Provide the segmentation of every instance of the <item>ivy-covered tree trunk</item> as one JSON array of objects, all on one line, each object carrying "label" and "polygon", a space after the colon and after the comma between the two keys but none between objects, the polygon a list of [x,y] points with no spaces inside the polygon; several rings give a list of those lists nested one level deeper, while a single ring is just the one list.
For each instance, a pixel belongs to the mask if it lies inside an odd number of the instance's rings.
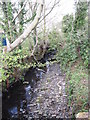
[{"label": "ivy-covered tree trunk", "polygon": [[43,7],[43,0],[41,0],[37,3],[39,3],[36,13],[36,15],[34,19],[30,25],[28,25],[28,26],[24,31],[13,43],[9,45],[9,49],[7,49],[7,46],[4,50],[4,52],[9,52],[13,50],[17,47],[28,37],[32,30],[36,27],[41,16],[41,14]]},{"label": "ivy-covered tree trunk", "polygon": [[4,19],[5,17],[4,21],[3,21],[5,25],[3,27],[4,30],[6,35],[7,35],[8,38],[11,43],[15,40],[13,39],[16,39],[16,33],[17,33],[15,25],[15,21],[12,22],[13,18],[14,18],[13,13],[13,11],[12,6],[13,6],[11,2],[3,2],[2,4],[2,8],[4,15]]},{"label": "ivy-covered tree trunk", "polygon": [[4,27],[3,25],[3,28],[5,32],[9,37],[10,35],[9,26],[8,19],[8,15],[7,11],[8,13],[7,6],[7,2],[3,2],[2,5],[2,9],[4,14],[5,20],[3,20],[3,21],[5,25]]},{"label": "ivy-covered tree trunk", "polygon": [[[23,8],[19,16],[18,15],[19,21],[19,34],[20,36],[23,32],[24,28],[23,29],[24,25],[24,16],[25,12],[24,8]],[[20,9],[23,7],[24,3],[22,1],[20,4]],[[21,49],[22,48],[20,44],[19,49]]]}]

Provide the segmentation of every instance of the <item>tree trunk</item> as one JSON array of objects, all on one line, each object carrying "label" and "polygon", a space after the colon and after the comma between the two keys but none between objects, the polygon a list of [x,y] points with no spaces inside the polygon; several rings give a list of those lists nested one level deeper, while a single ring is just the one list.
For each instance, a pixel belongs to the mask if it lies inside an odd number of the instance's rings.
[{"label": "tree trunk", "polygon": [[8,48],[10,49],[7,49],[7,46],[4,50],[4,52],[9,52],[13,50],[18,46],[28,37],[31,32],[36,26],[37,25],[40,18],[43,6],[43,0],[40,0],[39,7],[38,5],[37,13],[33,21],[26,29],[23,33],[23,34],[18,37],[20,38],[18,38],[11,44],[10,45]]}]

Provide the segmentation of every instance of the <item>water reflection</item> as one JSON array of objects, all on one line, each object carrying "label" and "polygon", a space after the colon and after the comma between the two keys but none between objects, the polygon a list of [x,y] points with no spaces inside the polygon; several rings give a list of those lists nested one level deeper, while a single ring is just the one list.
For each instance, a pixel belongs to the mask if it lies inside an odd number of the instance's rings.
[{"label": "water reflection", "polygon": [[14,118],[25,119],[26,114],[28,117],[28,108],[30,101],[33,96],[34,95],[33,90],[36,85],[37,80],[40,80],[41,79],[43,74],[43,70],[33,69],[33,68],[29,70],[25,76],[25,80],[27,84],[23,84],[23,83],[18,84],[14,87],[12,87],[8,93],[8,97],[4,96],[3,95],[3,100],[2,107],[3,105],[2,109],[3,108],[2,110],[3,120],[5,120]]},{"label": "water reflection", "polygon": [[8,110],[8,111],[10,114],[12,118],[14,116],[16,118],[18,114],[18,110],[17,107],[14,107]]}]

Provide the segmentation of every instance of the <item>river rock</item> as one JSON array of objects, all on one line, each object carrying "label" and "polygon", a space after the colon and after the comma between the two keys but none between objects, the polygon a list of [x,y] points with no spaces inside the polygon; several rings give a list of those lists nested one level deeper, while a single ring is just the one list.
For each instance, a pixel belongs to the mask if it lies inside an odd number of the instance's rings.
[{"label": "river rock", "polygon": [[87,112],[81,112],[77,114],[76,115],[76,119],[81,118],[79,119],[89,118],[90,120],[89,113]]},{"label": "river rock", "polygon": [[28,81],[24,81],[23,84],[29,84],[29,82]]},{"label": "river rock", "polygon": [[[60,76],[59,74],[60,72],[60,68],[58,64],[54,64],[50,66],[49,67],[49,71],[44,74],[43,75],[43,80],[42,78],[39,82],[38,80],[36,87],[34,91],[35,91],[35,98],[30,102],[31,106],[29,106],[30,112],[34,114],[34,118],[38,117],[37,116],[42,120],[45,118],[52,118],[50,119],[54,118],[58,119],[59,118],[63,118],[65,116],[66,119],[67,117],[71,118],[71,115],[69,115],[70,110],[66,110],[68,109],[67,107],[67,96],[65,92],[65,83],[64,76]],[[32,105],[35,103],[37,105]],[[64,110],[64,108],[67,108],[67,109]],[[29,115],[30,117],[32,116],[30,115]],[[42,119],[40,118],[43,117],[43,118]],[[38,111],[40,112],[37,112]]]}]

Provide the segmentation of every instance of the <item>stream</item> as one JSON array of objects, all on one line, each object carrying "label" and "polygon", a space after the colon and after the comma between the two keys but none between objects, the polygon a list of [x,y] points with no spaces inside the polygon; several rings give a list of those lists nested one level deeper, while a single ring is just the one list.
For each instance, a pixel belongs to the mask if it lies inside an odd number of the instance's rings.
[{"label": "stream", "polygon": [[[42,71],[38,71],[38,69],[36,68],[32,68],[26,73],[25,77],[25,81],[23,82],[18,82],[13,86],[9,89],[8,93],[4,94],[2,100],[3,98],[2,102],[3,100],[2,105],[2,113],[3,119],[8,120],[15,118],[20,118],[18,119],[24,118],[22,119],[26,118],[23,116],[26,115],[28,111],[28,105],[31,99],[35,96],[33,92],[38,80],[40,80],[40,77],[41,79],[43,73]],[[9,95],[6,95],[7,94]]]},{"label": "stream", "polygon": [[71,118],[72,114],[72,111],[67,104],[68,101],[67,96],[65,92],[65,76],[61,74],[60,65],[57,63],[55,63],[51,65],[49,65],[49,61],[46,62],[46,67],[41,68],[35,67],[37,68],[30,68],[26,74],[25,75],[25,79],[22,83],[22,81],[17,82],[14,86],[10,87],[10,88],[6,94],[4,92],[3,94],[2,101],[3,99],[2,106],[2,115],[3,119],[1,120],[17,120],[15,119],[24,120],[33,120],[31,119],[45,120],[48,118],[60,118]]}]

